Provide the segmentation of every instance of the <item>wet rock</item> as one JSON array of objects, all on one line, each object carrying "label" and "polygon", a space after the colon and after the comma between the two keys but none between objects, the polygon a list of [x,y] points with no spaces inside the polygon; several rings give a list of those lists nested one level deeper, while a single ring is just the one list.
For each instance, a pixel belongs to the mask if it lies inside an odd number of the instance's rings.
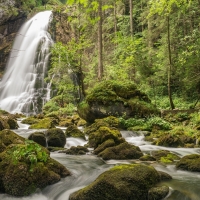
[{"label": "wet rock", "polygon": [[57,128],[53,128],[48,130],[47,130],[45,134],[47,139],[47,142],[48,146],[57,147],[64,147],[66,143],[66,137],[64,133],[61,129]]},{"label": "wet rock", "polygon": [[44,148],[38,144],[30,140],[26,140],[23,144],[12,144],[6,147],[4,151],[0,153],[0,192],[6,193],[15,196],[27,196],[35,192],[37,188],[43,188],[47,186],[55,183],[59,181],[60,179],[70,175],[70,172],[62,165],[56,161],[50,158],[48,151]]},{"label": "wet rock", "polygon": [[156,145],[168,147],[183,147],[184,145],[184,144],[180,138],[178,137],[180,136],[168,134],[166,135],[164,135],[159,138],[156,142]]},{"label": "wet rock", "polygon": [[75,155],[84,155],[88,152],[90,151],[85,147],[81,146],[74,147],[76,146],[73,146],[69,149],[62,152],[65,152],[66,154]]},{"label": "wet rock", "polygon": [[198,154],[190,154],[192,155],[187,155],[181,158],[180,161],[179,160],[176,164],[176,168],[179,169],[189,171],[196,172],[200,172],[200,155]]},{"label": "wet rock", "polygon": [[147,154],[148,155],[145,155],[139,158],[139,160],[144,161],[156,161],[156,158],[152,156]]},{"label": "wet rock", "polygon": [[[140,164],[134,164],[132,165],[122,165],[116,166],[107,171],[102,174],[92,183],[88,186],[70,195],[69,200],[92,200],[90,199],[100,200],[104,199],[109,200],[128,200],[132,199],[137,200],[148,200],[148,196],[149,190],[153,187],[160,181],[158,172],[152,167]],[[159,190],[157,193],[161,193]],[[156,190],[155,192],[154,194],[156,194]],[[164,195],[164,191],[162,194]]]},{"label": "wet rock", "polygon": [[14,131],[8,130],[7,129],[5,130],[0,131],[0,152],[3,152],[6,148],[8,146],[12,144],[23,144],[25,140],[24,138],[20,136],[13,132]]},{"label": "wet rock", "polygon": [[156,151],[152,151],[151,153],[153,157],[155,157],[158,162],[161,162],[167,164],[171,164],[176,161],[181,159],[180,158],[180,157],[175,154],[174,154],[167,150],[160,150]]},{"label": "wet rock", "polygon": [[56,125],[55,119],[51,118],[45,118],[40,120],[36,123],[32,124],[29,128],[30,129],[46,129],[55,128],[55,123]]},{"label": "wet rock", "polygon": [[104,160],[115,159],[121,160],[128,159],[139,159],[143,154],[140,149],[139,147],[132,145],[126,142],[124,142],[116,146],[106,148],[106,149],[98,154],[98,156],[102,157]]},{"label": "wet rock", "polygon": [[81,138],[85,140],[85,134],[77,128],[78,127],[74,125],[70,125],[66,130],[65,133],[67,137],[70,137]]},{"label": "wet rock", "polygon": [[168,195],[169,191],[169,187],[167,186],[156,186],[158,187],[154,187],[149,190],[148,199],[149,200],[160,200],[164,198]]},{"label": "wet rock", "polygon": [[44,133],[42,132],[35,132],[31,134],[28,138],[30,140],[32,140],[37,143],[44,147],[48,146],[47,145],[46,142],[46,138]]}]

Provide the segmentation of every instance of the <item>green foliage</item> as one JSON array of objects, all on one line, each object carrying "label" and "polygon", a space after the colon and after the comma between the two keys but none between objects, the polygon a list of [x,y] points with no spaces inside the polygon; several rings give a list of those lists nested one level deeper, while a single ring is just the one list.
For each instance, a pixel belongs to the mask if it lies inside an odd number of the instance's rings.
[{"label": "green foliage", "polygon": [[121,117],[120,119],[119,117],[120,126],[126,129],[131,128],[129,127],[140,126],[144,126],[146,121],[145,119],[141,119],[131,118],[127,119],[127,120]]},{"label": "green foliage", "polygon": [[14,147],[12,154],[12,158],[14,163],[23,162],[27,162],[25,163],[30,164],[30,170],[36,164],[38,163],[36,162],[41,162],[46,163],[49,156],[42,147],[38,144],[30,140],[25,140],[25,144],[23,145],[21,145],[21,144]]},{"label": "green foliage", "polygon": [[154,117],[147,119],[146,126],[147,124],[147,128],[148,126],[150,130],[151,129],[155,127],[158,127],[158,129],[166,130],[170,130],[172,128],[170,123],[159,117]]}]

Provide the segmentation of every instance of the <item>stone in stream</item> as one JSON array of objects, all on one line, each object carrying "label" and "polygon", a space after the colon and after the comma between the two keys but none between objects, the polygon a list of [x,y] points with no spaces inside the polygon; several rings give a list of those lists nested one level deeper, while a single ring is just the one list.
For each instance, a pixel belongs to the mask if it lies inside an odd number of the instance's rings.
[{"label": "stone in stream", "polygon": [[170,189],[166,186],[159,187],[155,187],[157,183],[161,181],[159,174],[153,167],[141,164],[129,164],[131,165],[125,164],[127,165],[122,165],[116,166],[105,172],[100,175],[94,182],[82,189],[70,195],[69,200],[103,200],[101,199],[108,200],[159,200],[167,195]]},{"label": "stone in stream", "polygon": [[32,141],[24,139],[13,132],[9,130],[0,131],[0,138],[1,142],[0,151],[0,193],[6,193],[15,196],[26,196],[31,194],[35,192],[37,188],[41,189],[47,186],[55,183],[59,181],[60,179],[70,175],[70,172],[61,164],[51,158],[47,149]]}]

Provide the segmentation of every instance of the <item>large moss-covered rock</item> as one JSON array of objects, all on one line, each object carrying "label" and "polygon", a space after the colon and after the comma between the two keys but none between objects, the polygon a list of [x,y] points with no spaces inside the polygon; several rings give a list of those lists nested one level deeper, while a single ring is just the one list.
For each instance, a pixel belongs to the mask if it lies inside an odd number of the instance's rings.
[{"label": "large moss-covered rock", "polygon": [[53,184],[59,181],[63,177],[70,175],[70,172],[62,165],[56,161],[49,157],[49,152],[44,148],[35,142],[27,140],[22,144],[12,144],[8,146],[4,151],[0,153],[0,192],[1,192],[16,196],[26,196],[31,194],[35,192],[37,188],[43,188],[48,185]]},{"label": "large moss-covered rock", "polygon": [[32,133],[31,135],[29,135],[28,139],[31,140],[32,140],[37,143],[41,145],[42,146],[46,147],[47,146],[46,142],[46,138],[44,133],[42,132],[36,132]]},{"label": "large moss-covered rock", "polygon": [[95,181],[88,186],[70,195],[69,200],[103,200],[101,199],[108,200],[148,200],[148,194],[149,190],[157,184],[160,180],[158,172],[153,168],[154,167],[138,164],[131,165],[124,165],[116,166],[100,175]]},{"label": "large moss-covered rock", "polygon": [[8,130],[7,129],[5,130],[0,131],[0,152],[3,152],[6,148],[8,146],[12,144],[23,144],[25,140],[24,138],[20,136],[13,132],[14,131]]},{"label": "large moss-covered rock", "polygon": [[81,138],[85,140],[85,134],[81,131],[79,130],[77,126],[73,125],[71,125],[66,129],[65,133],[67,137],[70,137]]},{"label": "large moss-covered rock", "polygon": [[106,149],[98,154],[98,156],[102,157],[104,160],[115,159],[119,160],[132,159],[139,159],[143,154],[140,149],[140,148],[134,145],[132,145],[126,142],[124,142],[116,146],[106,148]]},{"label": "large moss-covered rock", "polygon": [[111,115],[117,117],[121,116],[132,117],[147,117],[153,114],[158,114],[158,112],[151,103],[147,95],[137,89],[136,85],[132,82],[128,81],[127,82],[111,81],[103,81],[105,82],[98,83],[88,94],[85,101],[80,103],[78,107],[78,112],[81,118],[82,118],[89,122],[94,122],[94,120],[106,117]]},{"label": "large moss-covered rock", "polygon": [[17,129],[19,127],[15,118],[11,115],[7,114],[8,115],[1,115],[0,118],[0,130],[9,129]]},{"label": "large moss-covered rock", "polygon": [[198,154],[190,154],[192,155],[187,155],[181,158],[181,160],[176,163],[177,170],[178,169],[190,171],[196,172],[200,172],[200,155]]},{"label": "large moss-covered rock", "polygon": [[47,142],[48,146],[57,147],[64,147],[66,143],[66,137],[63,131],[62,130],[62,129],[57,128],[53,128],[46,131]]}]

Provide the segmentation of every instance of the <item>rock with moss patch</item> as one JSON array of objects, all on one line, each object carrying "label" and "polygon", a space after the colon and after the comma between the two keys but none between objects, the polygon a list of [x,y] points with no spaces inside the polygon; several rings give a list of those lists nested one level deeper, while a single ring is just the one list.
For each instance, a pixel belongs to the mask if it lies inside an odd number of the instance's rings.
[{"label": "rock with moss patch", "polygon": [[46,142],[46,138],[44,133],[42,132],[36,132],[32,133],[31,135],[29,135],[28,139],[31,140],[32,140],[37,143],[41,145],[42,146],[46,147],[47,146]]},{"label": "rock with moss patch", "polygon": [[179,169],[189,171],[196,172],[200,172],[200,155],[198,154],[190,154],[192,155],[187,155],[181,158],[180,161],[179,160],[176,164],[177,169]]},{"label": "rock with moss patch", "polygon": [[137,200],[148,200],[148,196],[149,190],[157,184],[160,180],[158,172],[152,167],[140,164],[135,164],[131,165],[124,165],[116,166],[100,175],[95,181],[88,186],[70,195],[69,200],[92,200],[90,199],[100,200],[104,199],[109,200],[128,200],[132,199]]},{"label": "rock with moss patch", "polygon": [[159,138],[156,142],[156,145],[168,147],[183,147],[184,145],[179,136],[175,135],[167,134],[168,135],[164,135]]},{"label": "rock with moss patch", "polygon": [[63,152],[67,153],[65,154],[76,155],[84,155],[90,151],[85,147],[78,145],[77,147],[73,146],[71,148],[64,151]]},{"label": "rock with moss patch", "polygon": [[89,138],[89,142],[88,142],[90,147],[92,147],[96,148],[107,140],[112,139],[114,140],[115,144],[119,144],[125,141],[124,140],[124,139],[119,131],[120,130],[114,129],[116,128],[111,128],[104,126],[101,127],[97,130],[94,132],[90,133]]},{"label": "rock with moss patch", "polygon": [[147,95],[137,89],[136,85],[132,82],[128,81],[127,82],[111,81],[103,81],[95,86],[88,94],[85,101],[80,103],[78,106],[78,112],[81,118],[85,119],[88,122],[94,122],[94,120],[110,116],[120,117],[118,116],[135,117],[147,117],[153,114],[158,114],[158,110],[152,105]]},{"label": "rock with moss patch", "polygon": [[7,129],[5,130],[0,131],[0,152],[3,152],[6,148],[8,146],[12,144],[23,144],[25,140],[24,138],[20,136],[13,132],[14,131],[8,130]]},{"label": "rock with moss patch", "polygon": [[29,128],[30,129],[46,129],[55,128],[55,124],[54,119],[50,118],[45,118],[40,120],[36,123],[32,124]]},{"label": "rock with moss patch", "polygon": [[6,193],[15,196],[26,196],[31,194],[35,192],[37,188],[41,189],[47,186],[55,183],[59,181],[60,179],[70,175],[70,172],[62,165],[56,161],[51,158],[50,157],[48,152],[45,148],[34,142],[27,139],[23,144],[12,144],[6,147],[4,151],[0,153],[0,192]]},{"label": "rock with moss patch", "polygon": [[57,128],[54,128],[47,130],[45,134],[47,139],[47,142],[48,146],[57,147],[64,147],[66,143],[66,137],[63,131],[62,130],[62,129]]},{"label": "rock with moss patch", "polygon": [[145,155],[139,158],[139,160],[144,161],[156,161],[156,158],[152,156],[147,154],[148,155]]},{"label": "rock with moss patch", "polygon": [[73,125],[72,125],[68,126],[68,127],[65,132],[66,136],[69,137],[81,138],[85,140],[85,134],[81,131],[79,130],[77,126]]},{"label": "rock with moss patch", "polygon": [[115,159],[121,160],[128,159],[139,159],[143,154],[140,149],[140,148],[134,145],[132,145],[126,142],[124,142],[116,146],[106,148],[106,149],[98,154],[98,156],[102,157],[104,160]]},{"label": "rock with moss patch", "polygon": [[181,159],[180,158],[179,156],[175,154],[170,152],[171,151],[165,150],[160,150],[156,151],[152,151],[151,153],[153,157],[155,157],[158,162],[161,162],[167,164],[171,164],[176,161]]},{"label": "rock with moss patch", "polygon": [[21,123],[25,124],[29,124],[30,125],[35,124],[39,122],[39,119],[36,117],[31,116],[29,117],[28,117],[22,120]]},{"label": "rock with moss patch", "polygon": [[154,187],[149,190],[148,199],[149,200],[159,200],[163,199],[168,195],[169,191],[169,187],[167,186],[163,186],[165,185],[161,186]]}]

